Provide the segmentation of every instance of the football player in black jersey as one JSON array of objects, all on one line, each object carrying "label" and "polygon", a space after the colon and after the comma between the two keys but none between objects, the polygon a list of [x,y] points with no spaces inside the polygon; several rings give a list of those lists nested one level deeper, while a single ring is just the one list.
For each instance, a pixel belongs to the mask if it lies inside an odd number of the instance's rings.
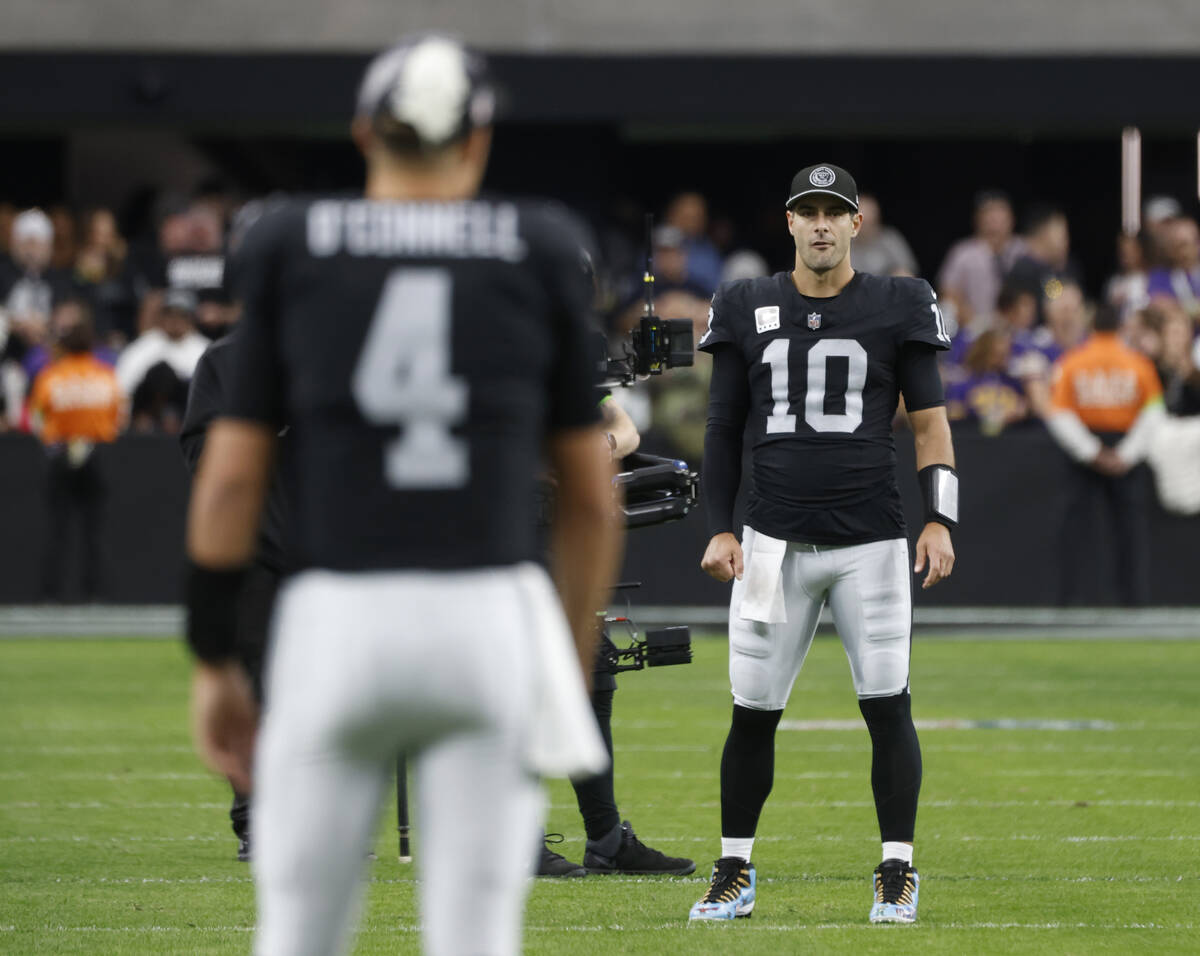
[{"label": "football player in black jersey", "polygon": [[[250,680],[256,703],[262,703],[262,674],[271,614],[282,577],[290,572],[293,561],[287,540],[288,508],[282,477],[277,471],[272,480],[255,554],[246,576],[245,588],[239,600],[237,644],[238,657]],[[186,464],[193,474],[199,462],[209,425],[225,410],[237,335],[236,330],[211,344],[198,363],[189,388],[187,407],[180,433],[180,439]],[[250,813],[250,793],[235,788],[230,813],[231,824],[238,841],[237,859],[245,862],[251,858]]]},{"label": "football player in black jersey", "polygon": [[[352,133],[367,162],[365,198],[288,203],[264,216],[243,240],[239,289],[243,308],[228,407],[210,427],[189,512],[188,640],[196,655],[192,716],[201,753],[213,768],[248,788],[255,720],[252,698],[234,658],[235,600],[252,554],[280,422],[287,422],[292,528],[302,566],[279,593],[265,693],[268,704],[254,760],[253,859],[259,909],[256,951],[261,954],[331,953],[344,949],[359,875],[397,751],[413,755],[422,839],[421,909],[425,952],[511,954],[520,949],[522,904],[543,803],[538,777],[597,772],[607,759],[584,689],[596,639],[595,615],[616,572],[620,535],[611,500],[612,468],[594,397],[589,284],[576,263],[582,230],[566,212],[541,204],[477,198],[489,147],[494,92],[482,60],[445,36],[409,38],[371,62],[362,84]],[[559,478],[553,564],[562,604],[538,559],[533,505],[543,450]]]},{"label": "football player in black jersey", "polygon": [[[713,354],[713,369],[703,468],[711,536],[701,567],[719,581],[733,580],[729,624],[733,717],[721,764],[722,848],[707,894],[691,908],[691,919],[727,919],[751,915],[757,884],[751,853],[759,815],[772,786],[775,730],[812,640],[822,607],[828,602],[850,664],[853,683],[874,746],[871,777],[882,841],[882,862],[875,872],[871,922],[912,922],[916,917],[918,880],[912,846],[922,761],[909,705],[911,586],[908,545],[896,478],[892,423],[901,394],[914,432],[926,522],[916,544],[915,572],[927,569],[923,588],[948,577],[955,561],[949,533],[957,521],[957,476],[935,353],[950,345],[934,293],[921,279],[881,277],[853,271],[850,245],[860,226],[855,180],[840,167],[824,164],[805,168],[794,177],[786,206],[788,227],[796,245],[795,270],[764,278],[725,283],[716,294],[700,348]],[[751,485],[740,544],[731,521],[740,478],[744,432],[751,444]]]},{"label": "football player in black jersey", "polygon": [[[238,604],[236,651],[250,681],[257,706],[262,704],[262,676],[270,621],[280,581],[295,568],[294,547],[289,535],[290,511],[283,475],[276,468],[266,502],[255,555],[246,575],[245,587]],[[186,465],[193,476],[198,465],[209,426],[226,410],[232,377],[238,327],[214,341],[202,355],[189,385],[187,406],[179,436]],[[260,216],[265,204],[256,202],[245,205],[235,218],[223,271],[222,290],[232,302],[233,277],[239,264],[236,253],[247,228]],[[250,795],[235,788],[230,811],[231,824],[238,841],[237,859],[244,862],[251,858]],[[235,320],[238,312],[235,306],[232,313]]]}]

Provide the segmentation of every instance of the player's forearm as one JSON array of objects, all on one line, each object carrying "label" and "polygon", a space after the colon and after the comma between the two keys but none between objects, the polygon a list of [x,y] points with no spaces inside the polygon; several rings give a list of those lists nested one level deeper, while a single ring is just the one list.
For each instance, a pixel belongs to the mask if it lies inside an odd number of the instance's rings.
[{"label": "player's forearm", "polygon": [[561,509],[553,537],[554,569],[556,582],[581,663],[593,660],[598,634],[595,613],[606,605],[610,589],[618,574],[621,549],[621,534],[610,502],[604,509],[594,507]]},{"label": "player's forearm", "polygon": [[611,451],[613,459],[620,459],[635,452],[640,444],[640,435],[636,426],[627,412],[610,398],[603,404],[602,408],[605,419],[605,428],[608,434],[612,436]]},{"label": "player's forearm", "polygon": [[953,468],[955,463],[952,439],[947,415],[944,406],[938,406],[908,413],[913,431],[916,456],[916,465],[918,472],[932,465],[946,465]]},{"label": "player's forearm", "polygon": [[701,475],[704,489],[703,497],[705,504],[710,537],[720,533],[733,531],[733,513],[741,475],[744,425],[710,418],[706,431]]},{"label": "player's forearm", "polygon": [[728,345],[723,345],[714,351],[701,477],[710,536],[733,531],[733,513],[742,470],[743,438],[750,404],[748,375],[744,358],[738,350]]}]

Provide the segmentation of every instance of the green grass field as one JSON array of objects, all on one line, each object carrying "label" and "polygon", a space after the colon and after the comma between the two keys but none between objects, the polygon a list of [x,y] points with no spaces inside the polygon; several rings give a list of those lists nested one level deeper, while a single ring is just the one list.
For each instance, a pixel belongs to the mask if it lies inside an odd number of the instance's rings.
[{"label": "green grass field", "polygon": [[[919,639],[913,655],[914,712],[921,723],[925,770],[916,859],[922,878],[920,921],[915,927],[868,926],[869,878],[880,852],[868,784],[869,751],[838,642],[819,638],[784,719],[832,722],[829,726],[780,730],[775,788],[761,824],[755,855],[759,876],[758,908],[750,921],[688,927],[686,916],[718,851],[718,764],[729,711],[723,641],[697,640],[695,663],[623,676],[615,705],[618,799],[646,843],[699,861],[697,875],[680,879],[603,878],[536,882],[527,909],[526,950],[531,953],[1126,953],[1198,953],[1200,943],[1200,643]],[[226,818],[227,788],[204,772],[191,752],[185,719],[187,663],[173,641],[0,641],[0,953],[245,953],[250,947],[254,897],[247,866],[236,862]],[[356,953],[418,952],[413,868],[397,862],[392,816],[381,821],[366,915]],[[567,855],[582,856],[582,828],[568,786],[552,784],[549,829],[565,832]],[[1006,718],[1029,722],[1019,727],[987,725]],[[1047,721],[1083,722],[1064,730]]]}]

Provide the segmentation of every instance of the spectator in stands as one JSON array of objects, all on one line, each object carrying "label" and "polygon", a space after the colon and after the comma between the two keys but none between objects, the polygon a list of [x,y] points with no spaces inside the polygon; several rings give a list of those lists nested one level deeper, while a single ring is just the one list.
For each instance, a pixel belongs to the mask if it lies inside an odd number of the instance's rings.
[{"label": "spectator in stands", "polygon": [[893,227],[883,223],[880,206],[876,198],[869,194],[859,193],[859,212],[862,217],[862,224],[858,234],[853,241],[852,255],[856,271],[885,276],[915,276],[918,272],[918,264],[909,245],[901,233]]},{"label": "spectator in stands", "polygon": [[1145,238],[1144,249],[1147,270],[1165,264],[1163,249],[1165,243],[1165,228],[1167,223],[1183,214],[1182,206],[1174,197],[1163,195],[1148,198],[1143,204],[1142,215],[1142,231]]},{"label": "spectator in stands", "polygon": [[1161,316],[1161,351],[1156,364],[1163,385],[1165,406],[1168,412],[1177,416],[1200,416],[1200,372],[1197,368],[1195,357],[1193,323],[1180,307],[1164,303],[1158,311]]},{"label": "spectator in stands", "polygon": [[71,325],[86,320],[94,340],[92,356],[111,367],[116,367],[117,351],[95,337],[94,314],[89,303],[82,294],[74,293],[56,304],[50,323],[50,334],[47,341],[31,347],[27,352],[22,366],[30,382],[35,381],[40,372],[59,356],[60,348],[58,343],[62,335],[55,330],[62,325]]},{"label": "spectator in stands", "polygon": [[126,348],[119,358],[116,373],[123,391],[132,397],[132,429],[140,432],[159,431],[171,434],[178,433],[186,405],[188,384],[209,341],[197,332],[194,325],[196,297],[190,290],[169,290],[164,297],[159,326],[148,330]]},{"label": "spectator in stands", "polygon": [[92,355],[93,335],[89,308],[83,300],[66,300],[54,309],[52,328],[57,357],[37,375],[30,399],[31,422],[48,453],[49,531],[43,571],[43,596],[48,599],[63,599],[71,592],[65,573],[71,524],[76,516],[82,519],[83,549],[82,587],[84,599],[95,599],[99,593],[99,577],[102,567],[100,525],[105,494],[104,484],[93,453],[97,445],[114,441],[120,428],[124,405],[113,368]]},{"label": "spectator in stands", "polygon": [[1104,285],[1103,300],[1116,309],[1123,320],[1145,306],[1149,300],[1147,291],[1148,235],[1144,232],[1135,235],[1120,234],[1117,239],[1116,248],[1118,270]]},{"label": "spectator in stands", "polygon": [[1007,330],[1014,338],[1028,335],[1036,325],[1037,311],[1037,299],[1030,291],[1015,286],[1007,285],[1001,289],[997,299],[995,315],[998,326]]},{"label": "spectator in stands", "polygon": [[953,311],[958,328],[967,328],[978,318],[990,316],[994,309],[1004,276],[1008,273],[1025,249],[1024,241],[1013,234],[1014,218],[1011,204],[1006,194],[993,190],[978,193],[974,205],[975,234],[956,243],[947,254],[938,276],[937,285],[943,312]]},{"label": "spectator in stands", "polygon": [[722,256],[707,234],[708,224],[708,208],[706,199],[697,192],[684,192],[674,197],[668,205],[663,220],[663,224],[677,229],[682,236],[682,247],[687,259],[687,281],[710,297],[721,280]]},{"label": "spectator in stands", "polygon": [[1163,309],[1155,306],[1147,306],[1134,313],[1122,322],[1121,330],[1122,336],[1126,343],[1149,359],[1158,367],[1162,356],[1163,348],[1162,334],[1164,321]]},{"label": "spectator in stands", "polygon": [[996,436],[1006,427],[1027,417],[1029,408],[1021,383],[1008,372],[1011,355],[1012,335],[1006,328],[998,327],[983,332],[974,340],[967,352],[965,363],[965,376],[960,380],[946,383],[947,415],[953,421],[974,421],[985,435]]},{"label": "spectator in stands", "polygon": [[1083,346],[1066,354],[1056,363],[1050,406],[1045,419],[1048,430],[1073,462],[1069,475],[1068,500],[1061,530],[1060,599],[1064,605],[1075,602],[1094,547],[1089,538],[1094,497],[1104,499],[1116,528],[1115,548],[1106,549],[1115,556],[1117,568],[1115,587],[1122,605],[1144,606],[1149,594],[1148,486],[1146,469],[1143,465],[1154,429],[1164,415],[1161,384],[1150,360],[1119,340],[1119,315],[1106,304],[1095,311],[1094,331]]},{"label": "spectator in stands", "polygon": [[60,273],[69,273],[73,267],[77,250],[78,231],[76,218],[70,209],[63,205],[51,206],[48,213],[53,227],[53,248],[51,258],[51,268]]},{"label": "spectator in stands", "polygon": [[721,282],[735,281],[740,279],[761,278],[770,274],[769,265],[763,256],[751,249],[739,249],[730,253],[726,258],[723,265],[721,277]]},{"label": "spectator in stands", "polygon": [[5,315],[5,339],[0,352],[0,387],[4,392],[11,425],[19,426],[29,379],[24,367],[29,351],[46,340],[50,313],[56,299],[62,297],[68,289],[66,277],[50,268],[53,245],[53,225],[44,212],[35,208],[20,213],[13,221],[10,246],[11,260],[0,275],[0,309]]},{"label": "spectator in stands", "polygon": [[10,249],[12,229],[18,210],[12,203],[7,201],[0,201],[0,271],[10,264],[8,260]]},{"label": "spectator in stands", "polygon": [[115,217],[109,209],[94,209],[86,216],[83,240],[74,264],[75,281],[92,302],[98,338],[119,350],[133,337],[137,307],[132,279],[126,268],[128,248],[118,229]]},{"label": "spectator in stands", "polygon": [[1090,322],[1088,305],[1079,286],[1073,282],[1056,287],[1057,297],[1043,303],[1046,317],[1046,323],[1020,333],[1014,336],[1012,374],[1023,382],[1033,412],[1044,417],[1049,406],[1052,366],[1064,354],[1082,343],[1088,332]]},{"label": "spectator in stands", "polygon": [[1006,333],[1010,342],[1018,340],[1025,342],[1036,319],[1036,298],[1026,290],[1007,285],[1000,290],[993,315],[978,317],[972,325],[957,330],[952,340],[950,349],[943,357],[943,378],[948,382],[965,380],[967,355],[971,347],[981,334],[994,328]]},{"label": "spectator in stands", "polygon": [[1195,321],[1200,322],[1200,231],[1195,220],[1187,217],[1176,217],[1163,226],[1163,252],[1166,265],[1151,270],[1147,280],[1147,291],[1151,300],[1166,299],[1173,300]]},{"label": "spectator in stands", "polygon": [[1081,272],[1070,256],[1070,240],[1068,220],[1063,210],[1047,205],[1033,207],[1027,218],[1025,237],[1027,248],[1014,264],[1007,277],[1007,282],[1030,291],[1039,298],[1039,319],[1044,319],[1046,303],[1057,299],[1064,286],[1070,282],[1081,286]]}]

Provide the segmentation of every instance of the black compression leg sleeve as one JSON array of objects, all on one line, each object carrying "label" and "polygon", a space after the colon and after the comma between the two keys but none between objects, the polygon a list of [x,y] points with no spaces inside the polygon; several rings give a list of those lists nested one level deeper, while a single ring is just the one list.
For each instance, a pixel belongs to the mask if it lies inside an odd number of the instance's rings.
[{"label": "black compression leg sleeve", "polygon": [[588,840],[599,841],[621,823],[614,792],[614,774],[612,762],[613,750],[611,728],[613,689],[597,689],[592,692],[592,707],[610,758],[609,766],[599,774],[572,782]]},{"label": "black compression leg sleeve", "polygon": [[890,697],[859,700],[859,706],[871,735],[873,752],[871,780],[882,841],[913,842],[922,770],[920,747],[911,715],[911,700],[908,692]]},{"label": "black compression leg sleeve", "polygon": [[249,835],[250,796],[239,794],[235,789],[230,810],[230,819],[234,833],[240,839],[244,839]]},{"label": "black compression leg sleeve", "polygon": [[722,836],[729,838],[748,838],[754,836],[761,811],[773,785],[775,733],[783,711],[757,711],[734,704],[730,731],[725,744],[721,765],[721,814]]}]

